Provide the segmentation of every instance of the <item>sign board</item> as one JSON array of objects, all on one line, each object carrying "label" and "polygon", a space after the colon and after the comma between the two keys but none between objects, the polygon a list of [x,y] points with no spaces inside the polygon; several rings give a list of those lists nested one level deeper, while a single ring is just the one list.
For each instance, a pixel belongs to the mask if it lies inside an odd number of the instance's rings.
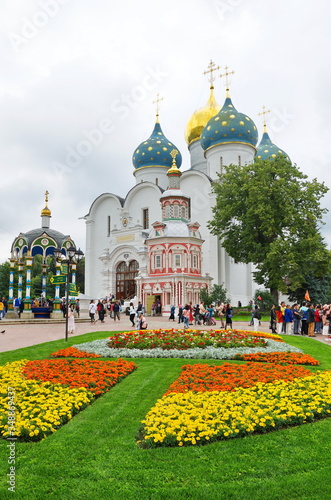
[{"label": "sign board", "polygon": [[61,284],[65,284],[66,282],[66,275],[55,275],[50,278],[50,283],[53,284],[57,285]]}]

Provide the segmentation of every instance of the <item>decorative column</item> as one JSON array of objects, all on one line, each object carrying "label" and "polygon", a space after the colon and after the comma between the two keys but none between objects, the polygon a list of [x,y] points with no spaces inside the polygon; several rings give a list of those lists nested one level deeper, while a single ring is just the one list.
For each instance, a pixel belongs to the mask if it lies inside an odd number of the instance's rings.
[{"label": "decorative column", "polygon": [[10,260],[9,258],[10,264],[9,284],[8,307],[8,312],[13,312],[13,299],[14,279],[14,273],[15,269],[16,259],[12,258]]},{"label": "decorative column", "polygon": [[47,266],[44,262],[44,264],[42,264],[42,296],[45,300],[46,298],[46,278]]},{"label": "decorative column", "polygon": [[[53,308],[53,313],[58,314],[63,314],[61,313],[60,304],[61,303],[60,296],[60,285],[57,284],[55,287],[55,294]],[[61,273],[61,263],[57,261],[56,262],[56,276],[60,275]]]},{"label": "decorative column", "polygon": [[22,299],[23,294],[22,296],[23,278],[23,263],[20,259],[20,261],[18,261],[18,298],[21,299]]},{"label": "decorative column", "polygon": [[24,313],[24,318],[29,318],[29,317],[33,318],[33,315],[31,311],[31,270],[33,262],[33,257],[31,257],[30,251],[29,251],[25,258],[26,268],[26,292],[24,302],[24,308],[23,315]]}]

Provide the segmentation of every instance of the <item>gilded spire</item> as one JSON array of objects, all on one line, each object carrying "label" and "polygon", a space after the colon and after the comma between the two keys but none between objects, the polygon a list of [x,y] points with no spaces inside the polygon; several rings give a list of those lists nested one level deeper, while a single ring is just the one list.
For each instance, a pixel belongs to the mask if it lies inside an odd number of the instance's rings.
[{"label": "gilded spire", "polygon": [[213,74],[216,71],[220,70],[221,68],[220,66],[216,66],[214,62],[211,59],[210,62],[208,66],[208,69],[202,73],[205,75],[209,73],[210,74],[209,79],[210,85],[210,89],[214,89],[213,83],[215,80],[215,78]]},{"label": "gilded spire", "polygon": [[160,96],[159,92],[156,96],[156,98],[153,102],[153,104],[156,104],[156,123],[159,123],[159,109],[160,111],[159,103],[165,98],[161,97]]},{"label": "gilded spire", "polygon": [[266,121],[267,121],[266,116],[269,112],[270,114],[270,110],[266,110],[266,108],[263,104],[262,111],[261,113],[258,113],[258,116],[263,116],[263,122],[264,132],[267,132]]},{"label": "gilded spire", "polygon": [[168,170],[168,174],[177,174],[181,175],[181,173],[177,166],[176,159],[177,154],[178,156],[178,150],[174,149],[170,152],[170,154],[172,158],[172,165],[170,169]]},{"label": "gilded spire", "polygon": [[225,72],[224,74],[220,74],[220,78],[225,77],[226,79],[225,83],[226,87],[226,97],[230,97],[229,90],[229,83],[230,85],[229,79],[229,75],[236,73],[233,71],[229,71],[228,72],[229,68],[228,66],[225,66]]},{"label": "gilded spire", "polygon": [[48,207],[48,197],[49,193],[46,189],[45,196],[45,207],[41,212],[41,216],[51,216],[51,212],[49,208]]}]

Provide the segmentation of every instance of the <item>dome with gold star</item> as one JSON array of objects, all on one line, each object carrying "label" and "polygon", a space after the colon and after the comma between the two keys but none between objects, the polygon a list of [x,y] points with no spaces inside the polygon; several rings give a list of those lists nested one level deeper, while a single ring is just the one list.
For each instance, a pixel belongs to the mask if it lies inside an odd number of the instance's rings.
[{"label": "dome with gold star", "polygon": [[287,154],[273,143],[272,142],[266,129],[266,126],[264,126],[264,132],[260,143],[257,148],[256,154],[256,158],[265,160],[268,159],[274,158],[278,155],[285,155],[288,160],[289,160],[289,158]]},{"label": "dome with gold star", "polygon": [[210,95],[208,101],[205,106],[200,108],[194,112],[186,126],[185,135],[185,139],[188,145],[192,144],[194,141],[199,140],[203,129],[210,119],[216,115],[220,111],[221,107],[216,101],[214,94],[214,88],[212,85],[210,88]]},{"label": "dome with gold star", "polygon": [[209,120],[202,132],[201,137],[201,142],[202,148],[206,151],[220,144],[235,143],[247,144],[255,147],[258,140],[258,134],[257,129],[253,121],[246,115],[237,111],[233,104],[228,91],[223,107],[217,114]]},{"label": "dome with gold star", "polygon": [[[164,135],[159,122],[157,120],[153,131],[150,137],[145,141],[141,143],[135,151],[132,159],[134,167],[137,169],[149,167],[164,167],[168,170],[172,165],[172,159],[171,152],[173,149],[178,150],[178,148],[170,141]],[[183,160],[179,151],[176,160],[179,168]]]}]

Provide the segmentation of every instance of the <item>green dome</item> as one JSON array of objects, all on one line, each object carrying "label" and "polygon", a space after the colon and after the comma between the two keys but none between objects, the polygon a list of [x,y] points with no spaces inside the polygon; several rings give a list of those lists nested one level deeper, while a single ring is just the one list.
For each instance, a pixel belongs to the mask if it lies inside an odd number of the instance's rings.
[{"label": "green dome", "polygon": [[258,134],[257,129],[253,121],[246,115],[237,111],[233,105],[230,97],[227,96],[222,109],[213,117],[209,120],[202,132],[201,137],[201,146],[205,151],[220,144],[235,143],[247,144],[255,147],[258,140]]},{"label": "green dome", "polygon": [[[169,169],[172,165],[172,157],[170,154],[173,149],[179,150],[178,148],[164,136],[160,125],[157,121],[150,137],[146,141],[142,142],[134,152],[132,161],[135,168],[137,169],[145,167],[160,166]],[[182,157],[179,151],[176,157],[177,168],[180,167],[182,162]]]},{"label": "green dome", "polygon": [[257,148],[256,157],[259,159],[267,160],[265,159],[275,158],[276,156],[280,154],[285,155],[287,159],[289,159],[288,155],[274,144],[272,142],[266,130],[265,130],[262,137],[261,141],[258,147]]}]

